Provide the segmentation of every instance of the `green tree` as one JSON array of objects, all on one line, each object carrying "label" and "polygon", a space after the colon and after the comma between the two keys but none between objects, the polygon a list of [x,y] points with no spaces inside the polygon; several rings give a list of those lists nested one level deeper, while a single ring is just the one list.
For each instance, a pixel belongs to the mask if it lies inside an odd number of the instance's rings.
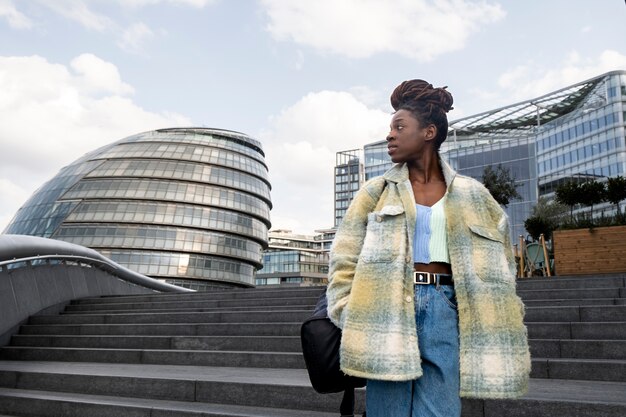
[{"label": "green tree", "polygon": [[539,197],[537,204],[533,207],[531,211],[531,215],[535,216],[539,216],[548,219],[557,224],[561,222],[566,215],[568,210],[566,206],[555,200],[549,200],[544,197]]},{"label": "green tree", "polygon": [[617,213],[619,215],[621,214],[619,204],[621,201],[626,199],[626,178],[619,176],[618,177],[608,178],[606,185],[606,200],[616,205]]},{"label": "green tree", "polygon": [[604,184],[596,181],[589,181],[581,184],[581,189],[582,199],[581,203],[586,206],[590,206],[590,216],[589,220],[593,223],[593,206],[607,200],[606,199],[606,189]]},{"label": "green tree", "polygon": [[497,202],[505,207],[508,205],[511,200],[517,199],[521,199],[521,196],[517,190],[517,186],[515,183],[515,178],[511,175],[510,170],[499,164],[494,170],[492,166],[486,166],[483,172],[483,183]]},{"label": "green tree", "polygon": [[525,220],[524,225],[526,230],[532,238],[535,241],[539,240],[540,235],[543,234],[545,239],[547,240],[551,239],[552,232],[554,229],[548,220],[543,218],[539,216],[531,216]]},{"label": "green tree", "polygon": [[551,240],[552,232],[557,229],[562,222],[564,216],[566,216],[567,208],[562,204],[556,201],[549,201],[543,197],[539,197],[537,204],[532,208],[531,215],[524,223],[525,229],[535,241],[539,239],[540,234],[543,234],[546,240]]},{"label": "green tree", "polygon": [[556,201],[559,203],[569,207],[570,209],[570,221],[573,222],[573,207],[577,204],[582,203],[582,192],[580,184],[574,181],[569,181],[558,186],[555,192]]}]

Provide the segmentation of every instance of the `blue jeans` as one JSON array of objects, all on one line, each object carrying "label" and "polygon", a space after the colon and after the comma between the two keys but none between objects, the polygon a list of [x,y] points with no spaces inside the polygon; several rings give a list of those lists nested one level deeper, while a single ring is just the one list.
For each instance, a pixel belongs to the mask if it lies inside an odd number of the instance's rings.
[{"label": "blue jeans", "polygon": [[422,361],[423,376],[415,380],[398,382],[390,381],[368,380],[366,391],[366,408],[368,417],[459,417],[461,413],[461,402],[459,394],[459,343],[458,318],[454,286],[415,285],[415,304],[418,344]]}]

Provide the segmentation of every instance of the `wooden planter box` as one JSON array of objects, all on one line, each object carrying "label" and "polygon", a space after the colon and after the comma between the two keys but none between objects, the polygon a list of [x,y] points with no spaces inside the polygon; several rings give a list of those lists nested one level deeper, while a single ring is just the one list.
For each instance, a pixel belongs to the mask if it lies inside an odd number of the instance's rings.
[{"label": "wooden planter box", "polygon": [[556,274],[561,275],[616,273],[626,272],[626,226],[604,227],[555,231],[553,233],[554,257]]}]

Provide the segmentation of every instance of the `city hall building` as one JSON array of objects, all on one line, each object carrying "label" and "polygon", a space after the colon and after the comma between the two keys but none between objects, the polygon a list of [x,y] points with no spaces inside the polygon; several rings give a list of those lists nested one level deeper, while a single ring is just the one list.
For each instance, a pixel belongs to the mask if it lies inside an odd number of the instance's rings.
[{"label": "city hall building", "polygon": [[[626,71],[613,71],[536,98],[449,122],[449,136],[442,146],[440,154],[458,172],[481,181],[485,167],[503,165],[515,179],[521,199],[512,201],[506,209],[512,226],[511,235],[515,242],[519,235],[526,235],[524,225],[539,197],[553,198],[555,189],[562,183],[572,180],[596,179],[600,181],[609,177],[624,176],[626,169]],[[358,188],[360,163],[366,180],[383,173],[393,165],[388,157],[386,140],[364,145],[362,156],[353,150],[338,153],[335,171],[335,225],[339,224],[351,199],[354,188]],[[607,213],[614,211],[614,205],[604,203],[603,207]]]},{"label": "city hall building", "polygon": [[94,249],[116,262],[137,272],[181,286],[198,290],[228,286],[255,286],[255,271],[262,267],[262,253],[267,246],[271,204],[268,171],[260,142],[244,134],[226,130],[202,128],[175,128],[151,131],[131,136],[91,152],[61,170],[56,176],[46,183],[21,207],[3,233],[46,237],[71,242]]}]

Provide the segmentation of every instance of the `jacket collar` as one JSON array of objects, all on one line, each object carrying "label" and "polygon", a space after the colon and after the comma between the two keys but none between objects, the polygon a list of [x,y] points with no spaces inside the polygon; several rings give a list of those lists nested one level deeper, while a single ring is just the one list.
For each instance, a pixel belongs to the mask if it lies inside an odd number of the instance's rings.
[{"label": "jacket collar", "polygon": [[[386,172],[383,176],[387,181],[398,183],[401,183],[409,179],[409,175],[408,168],[406,163],[401,163],[395,165]],[[439,160],[447,187],[449,189],[457,173],[450,166],[450,165],[439,156]]]}]

